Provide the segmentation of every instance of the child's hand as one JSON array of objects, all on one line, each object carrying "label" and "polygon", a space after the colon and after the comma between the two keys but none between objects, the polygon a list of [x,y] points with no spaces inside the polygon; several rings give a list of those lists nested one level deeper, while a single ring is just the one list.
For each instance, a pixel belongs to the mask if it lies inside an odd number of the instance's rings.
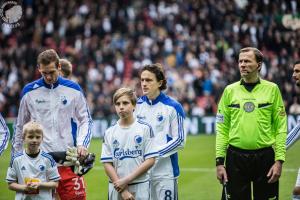
[{"label": "child's hand", "polygon": [[112,184],[114,184],[114,188],[119,192],[122,192],[127,186],[129,182],[126,177],[119,179]]},{"label": "child's hand", "polygon": [[125,200],[135,200],[135,198],[126,188],[121,194],[122,199]]}]

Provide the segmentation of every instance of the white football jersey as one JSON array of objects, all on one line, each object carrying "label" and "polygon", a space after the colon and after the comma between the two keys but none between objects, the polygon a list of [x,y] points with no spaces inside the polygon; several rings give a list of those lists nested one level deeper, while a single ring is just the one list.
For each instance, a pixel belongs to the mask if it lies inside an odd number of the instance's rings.
[{"label": "white football jersey", "polygon": [[[157,152],[155,148],[154,149],[153,138],[154,136],[153,131],[150,125],[144,122],[139,121],[136,119],[134,123],[128,127],[124,128],[119,125],[119,121],[113,126],[109,128],[105,131],[104,140],[102,146],[101,163],[109,162],[113,163],[113,165],[120,179],[126,176],[131,173],[147,159],[153,157],[157,157]],[[132,183],[139,183],[143,182],[148,181],[149,177],[148,172],[136,178]]]},{"label": "white football jersey", "polygon": [[[23,90],[16,125],[15,134],[12,141],[14,153],[22,151],[23,143],[22,135],[23,135],[22,131],[23,125],[31,120],[37,121],[44,127],[43,142],[41,145],[41,149],[47,152],[60,151],[66,151],[68,146],[71,147],[81,145],[88,148],[92,136],[91,131],[92,125],[92,121],[86,101],[80,86],[76,83],[58,76],[57,82],[51,85],[45,83],[44,79],[42,78],[26,85]],[[77,126],[73,124],[77,122]]]},{"label": "white football jersey", "polygon": [[[41,150],[37,157],[32,158],[26,154],[24,149],[24,152],[15,154],[11,161],[10,166],[7,171],[6,182],[10,183],[15,182],[19,184],[25,184],[27,181],[40,182],[58,181],[60,178],[55,161],[50,155],[42,151]],[[38,194],[26,194],[21,192],[17,192],[16,195],[15,200],[22,200],[26,199],[37,200],[52,199],[52,189],[39,189]]]},{"label": "white football jersey", "polygon": [[1,114],[0,115],[0,155],[1,155],[3,151],[7,148],[8,141],[10,136],[8,127],[7,127],[6,123]]},{"label": "white football jersey", "polygon": [[155,136],[154,140],[158,150],[160,156],[151,171],[151,180],[161,179],[162,178],[171,179],[175,178],[179,176],[179,172],[178,157],[177,153],[178,149],[183,148],[185,143],[184,121],[185,115],[184,111],[180,103],[168,96],[161,92],[159,96],[154,100],[152,101],[145,96],[143,96],[138,100],[135,112],[134,113],[137,118],[148,123],[152,126]]}]

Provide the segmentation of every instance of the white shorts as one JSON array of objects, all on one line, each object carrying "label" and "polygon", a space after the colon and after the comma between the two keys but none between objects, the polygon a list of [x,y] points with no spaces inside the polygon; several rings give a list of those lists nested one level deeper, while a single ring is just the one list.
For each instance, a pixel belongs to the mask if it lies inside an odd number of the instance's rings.
[{"label": "white shorts", "polygon": [[300,187],[300,168],[299,168],[297,177],[295,186],[298,187]]},{"label": "white shorts", "polygon": [[[147,182],[132,184],[131,183],[128,187],[128,191],[134,196],[136,200],[150,200],[150,184],[148,180]],[[109,183],[108,194],[108,200],[122,200],[121,195],[121,194],[116,191],[113,184],[111,183]]]},{"label": "white shorts", "polygon": [[177,179],[162,179],[158,180],[152,180],[150,181],[151,195],[151,200],[178,200],[178,194]]}]

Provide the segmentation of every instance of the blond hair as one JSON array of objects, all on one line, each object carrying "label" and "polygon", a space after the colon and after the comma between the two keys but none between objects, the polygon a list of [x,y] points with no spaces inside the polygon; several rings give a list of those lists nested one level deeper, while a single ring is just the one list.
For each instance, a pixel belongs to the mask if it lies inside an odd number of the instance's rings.
[{"label": "blond hair", "polygon": [[117,101],[120,97],[124,96],[128,96],[133,106],[134,105],[135,107],[137,99],[137,98],[134,92],[131,88],[126,88],[124,87],[119,89],[114,93],[113,98],[113,102],[115,105]]},{"label": "blond hair", "polygon": [[30,133],[37,132],[41,133],[43,136],[43,129],[42,125],[41,125],[35,121],[31,121],[27,123],[23,126],[23,136],[25,139],[26,134]]},{"label": "blond hair", "polygon": [[68,78],[72,73],[72,65],[70,61],[66,59],[59,59],[59,62],[61,66],[61,75],[66,78]]}]

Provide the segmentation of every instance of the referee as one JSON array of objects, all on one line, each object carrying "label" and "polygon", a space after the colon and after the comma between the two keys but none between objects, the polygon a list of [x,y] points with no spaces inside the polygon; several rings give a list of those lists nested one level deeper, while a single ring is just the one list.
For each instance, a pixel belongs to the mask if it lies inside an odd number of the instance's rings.
[{"label": "referee", "polygon": [[277,85],[271,82],[264,80],[259,77],[263,59],[263,55],[258,49],[251,47],[240,49],[238,64],[241,76],[241,80],[227,86],[224,91],[218,106],[218,112],[216,118],[216,130],[217,134],[216,139],[216,159],[217,177],[220,182],[226,185],[227,194],[225,198],[224,191],[221,199],[240,200],[251,200],[253,195],[255,200],[279,199],[279,179],[282,169],[282,164],[285,159],[285,146],[287,130],[287,119],[285,110],[280,91]]}]

